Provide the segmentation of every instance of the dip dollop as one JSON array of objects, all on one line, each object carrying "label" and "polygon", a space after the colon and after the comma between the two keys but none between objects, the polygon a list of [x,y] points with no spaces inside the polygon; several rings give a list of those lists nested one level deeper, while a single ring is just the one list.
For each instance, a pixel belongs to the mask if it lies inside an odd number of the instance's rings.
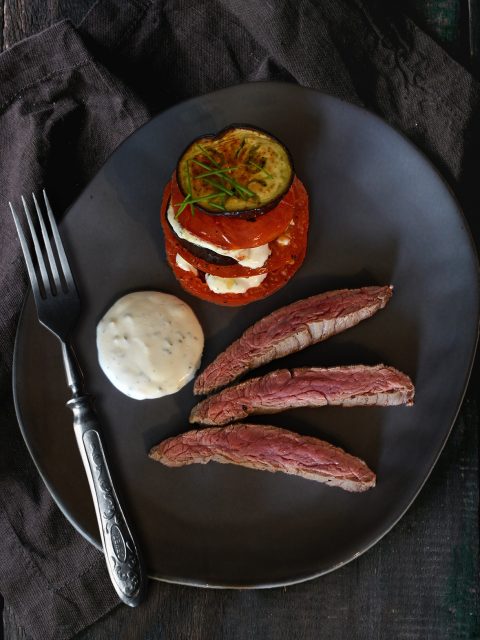
[{"label": "dip dollop", "polygon": [[185,303],[173,295],[152,291],[141,291],[128,294],[117,300],[100,321],[97,327],[97,346],[99,363],[106,376],[121,392],[135,399],[148,399],[157,398],[177,392],[193,378],[200,364],[204,343],[204,336],[200,323],[191,308]]}]

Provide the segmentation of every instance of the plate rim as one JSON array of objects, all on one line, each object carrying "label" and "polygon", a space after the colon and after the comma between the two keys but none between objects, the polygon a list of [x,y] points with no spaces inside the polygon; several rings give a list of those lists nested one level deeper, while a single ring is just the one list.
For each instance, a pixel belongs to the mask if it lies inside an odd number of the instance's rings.
[{"label": "plate rim", "polygon": [[[71,205],[65,209],[60,224],[60,229],[70,210],[83,195],[110,160],[128,141],[142,129],[171,111],[211,95],[217,95],[247,86],[262,85],[278,86],[307,92],[337,102],[366,114],[391,129],[404,140],[411,149],[422,157],[424,161],[445,186],[455,206],[456,215],[462,223],[463,231],[467,237],[475,267],[476,286],[473,292],[476,311],[475,323],[476,327],[475,341],[465,373],[462,392],[447,430],[435,456],[425,476],[417,489],[401,508],[400,513],[389,522],[387,527],[360,549],[327,569],[299,576],[288,580],[264,581],[257,583],[233,584],[214,583],[206,581],[148,574],[148,578],[167,583],[206,588],[239,590],[276,588],[298,584],[319,578],[345,566],[368,551],[390,532],[407,513],[427,482],[443,451],[462,408],[475,361],[479,341],[480,323],[480,266],[479,253],[467,218],[453,188],[439,169],[421,148],[416,145],[405,133],[371,110],[320,90],[289,82],[263,80],[259,81],[240,83],[188,98],[173,105],[153,116],[129,134],[108,156],[75,198]],[[15,412],[20,430],[30,456],[45,486],[62,513],[79,534],[102,553],[102,546],[99,539],[95,539],[71,515],[40,467],[40,463],[34,455],[27,436],[28,432],[23,419],[18,393],[20,334],[24,322],[27,305],[32,296],[32,287],[28,284],[22,303],[15,334],[12,370],[12,389]]]}]

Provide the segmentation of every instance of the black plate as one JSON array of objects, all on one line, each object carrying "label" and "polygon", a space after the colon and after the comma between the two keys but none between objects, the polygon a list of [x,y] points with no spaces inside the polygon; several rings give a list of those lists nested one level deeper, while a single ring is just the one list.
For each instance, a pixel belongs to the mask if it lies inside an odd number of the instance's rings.
[{"label": "black plate", "polygon": [[[151,576],[176,582],[225,586],[270,586],[295,582],[328,572],[361,554],[386,533],[408,508],[429,474],[447,438],[461,402],[475,350],[478,322],[478,292],[476,255],[464,219],[446,184],[426,159],[408,141],[374,115],[333,98],[292,85],[260,83],[230,88],[188,101],[156,117],[122,144],[68,212],[61,228],[83,297],[84,312],[75,341],[103,422],[112,468],[140,536]],[[296,410],[262,420],[325,439],[364,459],[378,474],[378,487],[359,496],[302,479],[214,464],[171,470],[147,459],[147,450],[160,440],[186,429],[188,412],[193,405],[192,384],[169,398],[141,402],[129,399],[112,387],[98,366],[95,345],[95,323],[118,296],[135,289],[157,289],[178,295],[192,306],[205,329],[206,347],[203,362],[207,363],[252,322],[286,303],[323,290],[393,282],[396,293],[387,308],[352,330],[268,367],[384,362],[411,374],[417,391],[415,407]],[[217,131],[232,122],[248,122],[271,131],[291,149],[298,175],[305,183],[311,197],[311,228],[306,262],[288,286],[270,298],[243,308],[225,309],[198,300],[182,292],[166,264],[159,218],[162,190],[187,142],[201,134]],[[87,484],[74,441],[59,348],[54,339],[38,325],[30,296],[21,318],[15,352],[14,386],[18,415],[28,447],[55,500],[79,531],[98,546],[97,526]]]}]

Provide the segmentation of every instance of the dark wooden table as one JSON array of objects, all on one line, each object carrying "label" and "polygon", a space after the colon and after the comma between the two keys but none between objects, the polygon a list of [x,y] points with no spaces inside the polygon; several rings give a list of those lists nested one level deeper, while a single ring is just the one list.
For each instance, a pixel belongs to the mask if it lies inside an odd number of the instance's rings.
[{"label": "dark wooden table", "polygon": [[[135,612],[121,605],[77,637],[82,640],[189,639],[210,640],[232,638],[244,640],[269,638],[313,640],[322,637],[322,620],[338,620],[339,637],[356,640],[417,639],[480,638],[480,631],[471,624],[477,612],[475,594],[471,593],[478,567],[472,565],[471,541],[476,539],[476,533],[464,530],[475,521],[476,504],[466,505],[463,513],[464,522],[453,522],[450,513],[446,484],[458,482],[453,465],[462,465],[461,452],[467,446],[478,447],[478,435],[460,418],[438,464],[416,502],[396,528],[368,553],[339,571],[348,573],[348,580],[340,581],[334,573],[317,580],[284,589],[249,592],[203,590],[159,583],[151,583],[148,604]],[[0,6],[0,50],[4,49],[66,17],[78,22],[96,0],[2,0]],[[405,4],[406,12],[423,28],[441,42],[453,57],[468,66],[468,25],[466,0],[408,0]],[[438,609],[438,620],[422,620],[422,604],[408,594],[419,593],[412,586],[422,579],[422,566],[426,563],[438,563],[438,578],[424,588],[425,597],[431,598],[432,610]],[[6,605],[2,613],[5,640],[29,640],[20,621]],[[445,521],[445,534],[457,535],[457,546],[449,550],[447,539],[443,548],[441,535],[432,529],[431,513],[441,514]],[[477,406],[472,388],[467,396],[462,415],[470,417],[469,424],[478,424]],[[405,539],[412,540],[407,557],[399,559],[396,553]],[[398,562],[412,566],[399,577]],[[351,591],[341,591],[341,584],[349,584]],[[332,608],[332,591],[337,605]],[[432,540],[431,548],[424,541]]]}]

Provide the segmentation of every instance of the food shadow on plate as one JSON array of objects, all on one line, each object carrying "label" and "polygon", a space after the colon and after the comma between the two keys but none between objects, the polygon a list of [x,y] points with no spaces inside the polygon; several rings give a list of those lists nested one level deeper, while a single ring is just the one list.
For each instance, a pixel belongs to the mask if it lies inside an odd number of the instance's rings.
[{"label": "food shadow on plate", "polygon": [[[348,452],[363,459],[374,469],[380,454],[383,411],[395,409],[382,407],[339,407],[327,406],[315,408],[300,408],[287,410],[278,414],[251,416],[244,421],[249,421],[283,427],[305,435],[317,437],[344,449]],[[319,343],[303,351],[295,353],[268,364],[252,372],[249,377],[264,375],[274,370],[284,368],[349,366],[357,364],[374,365],[383,361],[378,351],[352,340],[340,344],[332,337],[333,343]],[[359,423],[369,426],[367,432],[361,436],[358,427]]]},{"label": "food shadow on plate", "polygon": [[[303,275],[301,270],[297,275],[295,282],[288,293],[291,299],[287,304],[305,298],[320,294],[345,289],[354,289],[371,286],[382,286],[390,284],[388,277],[382,280],[366,268],[362,268],[347,275],[337,275],[326,273],[320,276],[316,275],[310,275],[306,269]],[[381,313],[381,310],[376,313]]]},{"label": "food shadow on plate", "polygon": [[[275,414],[251,415],[240,422],[279,426],[299,433],[324,439],[354,455],[365,458],[367,462],[374,467],[378,458],[381,440],[382,407],[321,407],[289,409]],[[260,376],[280,368],[291,368],[305,366],[332,366],[346,364],[377,364],[380,359],[378,353],[358,344],[350,342],[343,345],[339,345],[326,356],[321,354],[310,354],[299,352],[273,362],[250,372],[238,381],[243,381],[253,377]],[[177,424],[172,420],[167,430],[164,423],[157,423],[143,430],[143,437],[146,453],[155,445],[167,438],[191,429],[202,428],[201,425],[189,424],[187,412],[183,421],[180,416]],[[361,416],[361,422],[368,425],[367,437],[362,437],[362,442],[368,442],[368,446],[353,447],[349,445],[353,435],[355,446],[358,438],[358,430],[355,426],[358,420]],[[179,414],[183,412],[183,407],[189,404],[193,407],[202,397],[192,397],[192,402],[188,404],[188,393],[183,401],[176,404],[180,407]],[[361,449],[359,454],[354,448]]]},{"label": "food shadow on plate", "polygon": [[293,409],[274,415],[261,415],[249,417],[248,421],[257,424],[266,424],[287,429],[296,433],[320,439],[344,450],[349,454],[364,460],[371,469],[376,472],[381,453],[384,417],[384,410],[389,411],[393,408],[375,407],[322,407],[312,408]]},{"label": "food shadow on plate", "polygon": [[[241,307],[229,307],[223,308],[199,301],[189,297],[188,302],[197,314],[201,322],[203,318],[207,319],[213,311],[221,311],[226,321],[220,322],[218,315],[215,320],[215,329],[211,332],[212,328],[205,323],[206,337],[205,351],[202,360],[202,365],[200,372],[207,366],[225,349],[234,341],[238,339],[249,327],[266,316],[283,307],[308,297],[330,291],[341,289],[387,284],[375,277],[367,269],[362,269],[352,275],[344,276],[325,275],[321,277],[315,276],[297,276],[281,290],[275,294],[263,300]],[[380,311],[372,318],[364,322],[375,322],[375,316],[384,312]],[[294,357],[293,354],[285,358]],[[330,342],[333,337],[325,342]],[[313,347],[309,346],[306,351]]]},{"label": "food shadow on plate", "polygon": [[[190,425],[188,421],[189,414],[195,403],[195,397],[193,394],[193,381],[177,393],[155,401],[160,403],[167,398],[171,398],[168,404],[168,416],[164,415],[162,420],[144,427],[141,431],[141,436],[143,440],[145,453],[147,454],[153,446],[170,437],[178,435],[194,427],[194,425]],[[161,406],[159,406],[159,414],[162,414]],[[176,396],[175,401],[172,401],[174,395]]]}]

